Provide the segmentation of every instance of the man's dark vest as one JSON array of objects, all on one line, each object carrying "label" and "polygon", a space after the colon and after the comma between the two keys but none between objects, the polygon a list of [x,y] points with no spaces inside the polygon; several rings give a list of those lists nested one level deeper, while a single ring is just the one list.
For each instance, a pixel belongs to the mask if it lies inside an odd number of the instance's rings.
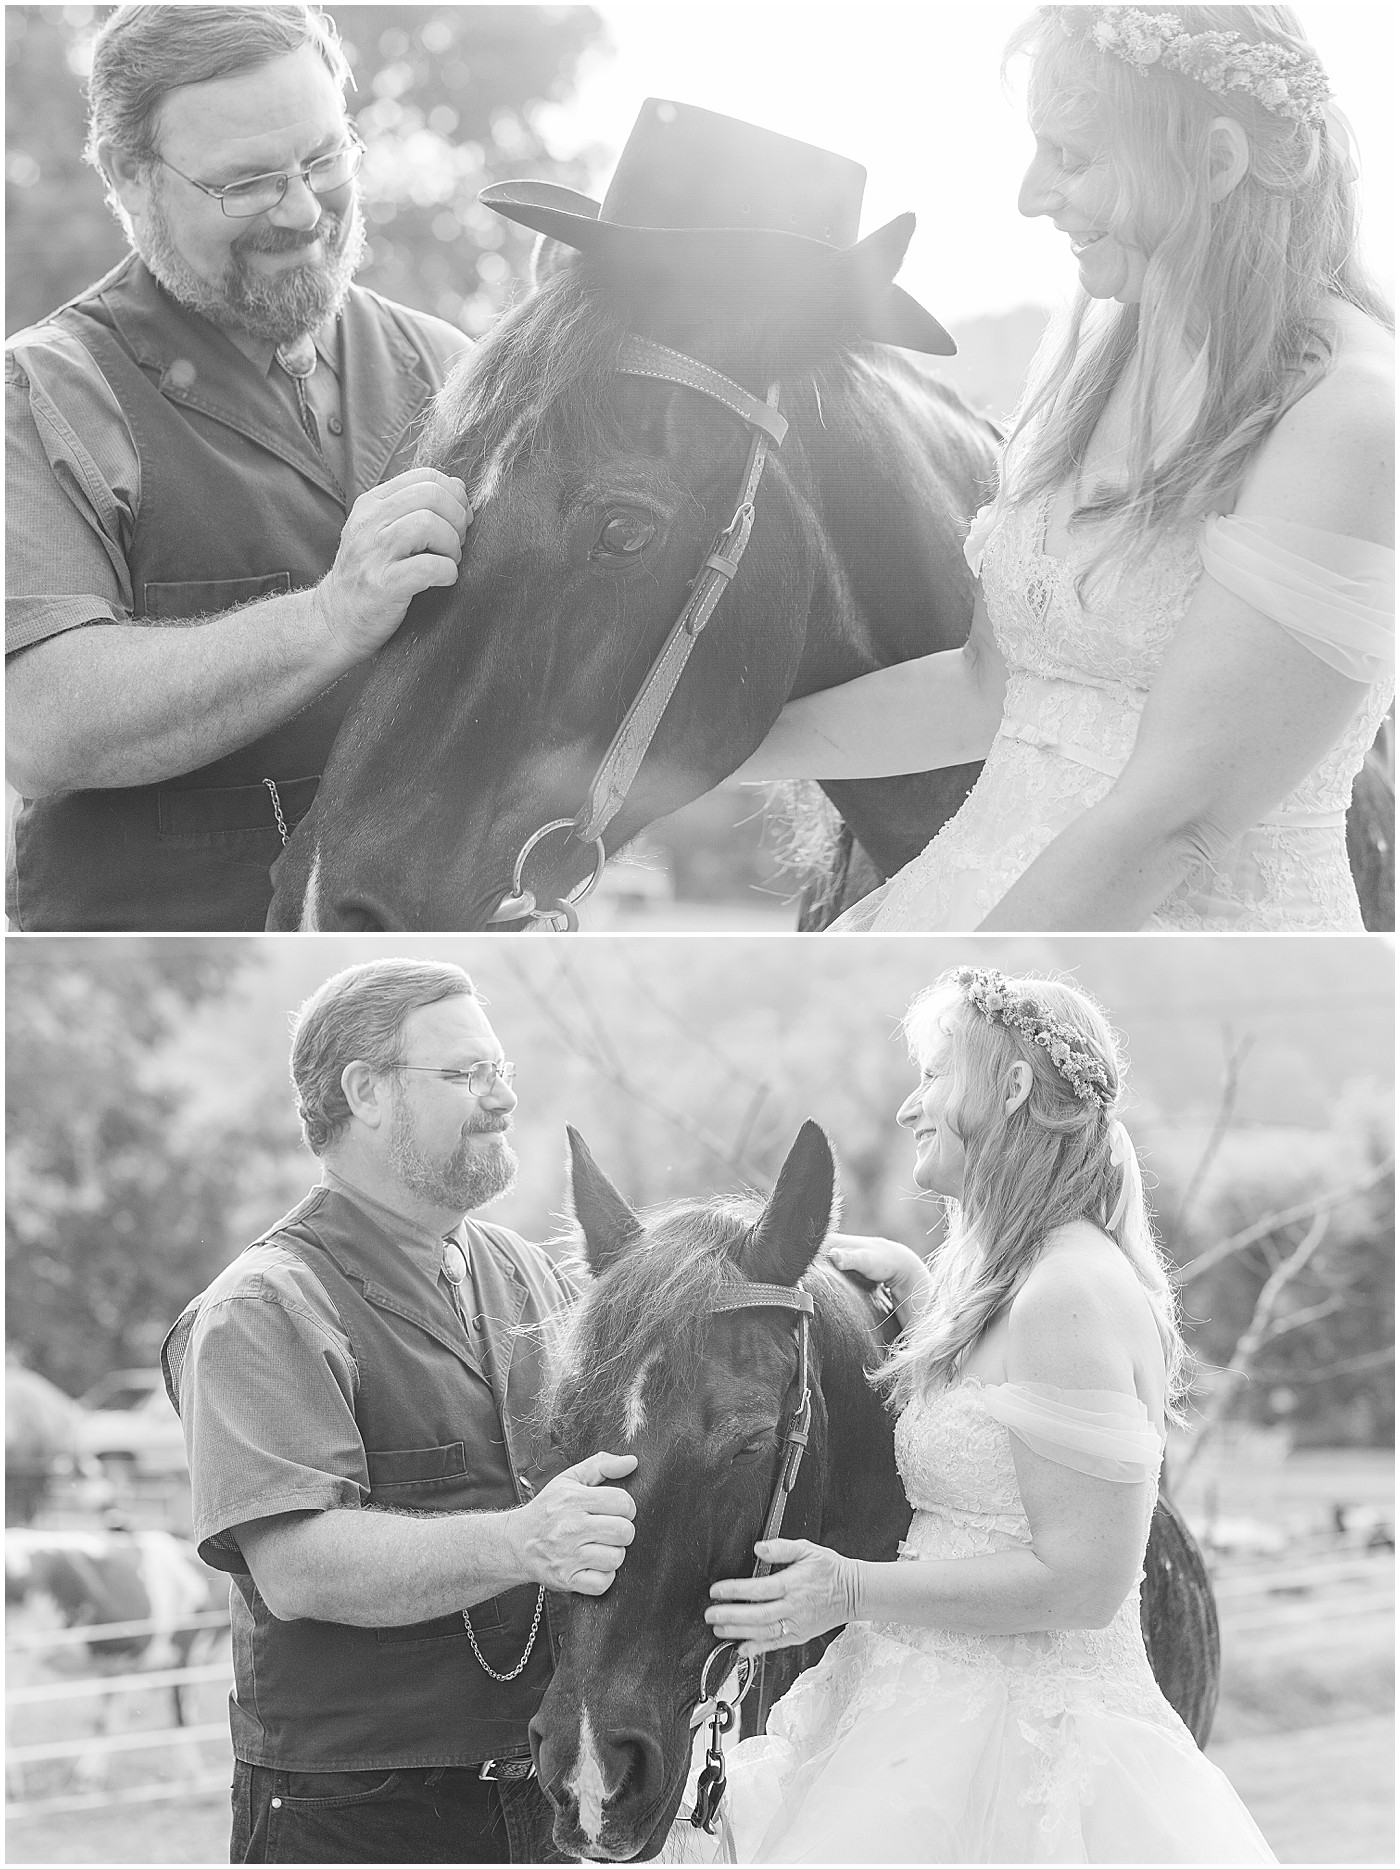
[{"label": "man's dark vest", "polygon": [[[218,328],[170,299],[138,259],[132,257],[50,320],[82,341],[101,369],[130,426],[140,463],[140,502],[129,559],[136,619],[152,623],[214,614],[270,594],[311,587],[331,568],[349,505],[360,493],[410,466],[417,419],[443,378],[452,353],[451,328],[354,288],[339,319],[342,404],[351,483],[343,492],[273,386]],[[17,825],[17,859],[9,904],[13,925],[26,930],[261,930],[271,896],[270,867],[282,850],[269,778],[289,828],[306,815],[337,728],[363,683],[364,668],[352,670],[285,724],[199,770],[149,786],[66,793],[26,803]]]},{"label": "man's dark vest", "polygon": [[[310,1268],[327,1293],[351,1342],[359,1376],[354,1414],[369,1459],[370,1507],[426,1512],[498,1511],[518,1506],[546,1481],[531,1421],[543,1379],[541,1336],[530,1328],[568,1304],[568,1291],[541,1254],[503,1230],[467,1222],[474,1285],[483,1320],[490,1385],[478,1374],[452,1302],[362,1210],[334,1190],[318,1188],[261,1241],[292,1251]],[[416,1625],[373,1629],[306,1620],[277,1621],[246,1573],[235,1573],[232,1599],[235,1687],[231,1715],[235,1755],[250,1763],[307,1771],[470,1765],[492,1758],[529,1758],[528,1724],[549,1682],[552,1665],[549,1629],[543,1619],[528,1665],[513,1681],[497,1683],[479,1666],[460,1613]],[[497,1674],[513,1670],[525,1650],[539,1594],[528,1584],[470,1609],[477,1646]]]}]

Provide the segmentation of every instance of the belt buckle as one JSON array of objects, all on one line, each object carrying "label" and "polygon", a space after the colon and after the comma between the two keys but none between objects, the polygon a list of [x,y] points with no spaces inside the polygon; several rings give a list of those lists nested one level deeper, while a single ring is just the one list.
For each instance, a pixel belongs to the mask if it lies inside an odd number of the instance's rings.
[{"label": "belt buckle", "polygon": [[527,1757],[511,1759],[490,1759],[481,1763],[478,1769],[478,1779],[490,1782],[515,1782],[527,1780],[535,1775],[535,1765],[533,1759]]}]

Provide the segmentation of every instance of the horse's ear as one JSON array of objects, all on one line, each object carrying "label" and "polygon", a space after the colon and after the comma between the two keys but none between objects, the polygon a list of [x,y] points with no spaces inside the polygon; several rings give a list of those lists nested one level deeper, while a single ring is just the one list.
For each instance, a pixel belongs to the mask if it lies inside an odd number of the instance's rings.
[{"label": "horse's ear", "polygon": [[597,1165],[581,1135],[571,1126],[566,1126],[569,1146],[572,1195],[575,1216],[583,1233],[586,1259],[594,1275],[601,1275],[638,1240],[643,1226],[631,1206]]},{"label": "horse's ear", "polygon": [[758,1282],[793,1286],[813,1261],[833,1222],[836,1197],[836,1167],[828,1137],[814,1121],[805,1122],[780,1170],[775,1187],[745,1251],[743,1265],[748,1277]]},{"label": "horse's ear", "polygon": [[531,258],[531,283],[537,289],[550,278],[577,262],[579,256],[577,250],[554,238],[542,234],[536,239]]},{"label": "horse's ear", "polygon": [[896,217],[855,245],[841,253],[833,263],[833,269],[847,289],[872,293],[889,286],[900,269],[916,225],[915,214],[906,212]]}]

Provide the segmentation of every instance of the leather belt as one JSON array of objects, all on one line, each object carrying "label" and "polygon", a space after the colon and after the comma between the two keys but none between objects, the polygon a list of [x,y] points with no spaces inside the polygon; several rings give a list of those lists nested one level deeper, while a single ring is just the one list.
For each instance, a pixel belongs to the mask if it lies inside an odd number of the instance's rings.
[{"label": "leather belt", "polygon": [[536,1775],[536,1768],[532,1757],[490,1759],[482,1762],[477,1769],[477,1775],[480,1780],[491,1782],[518,1782],[528,1780]]}]

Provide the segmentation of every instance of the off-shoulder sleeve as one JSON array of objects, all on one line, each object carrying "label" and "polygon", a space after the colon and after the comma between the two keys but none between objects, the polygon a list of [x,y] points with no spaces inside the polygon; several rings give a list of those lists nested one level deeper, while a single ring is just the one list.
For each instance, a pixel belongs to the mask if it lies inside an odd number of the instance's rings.
[{"label": "off-shoulder sleeve", "polygon": [[1042,1383],[1006,1383],[983,1388],[983,1398],[988,1411],[1021,1439],[1035,1454],[1095,1477],[1127,1484],[1157,1479],[1165,1445],[1138,1397],[1110,1391],[1068,1389]]},{"label": "off-shoulder sleeve", "polygon": [[1394,551],[1373,542],[1282,521],[1212,515],[1205,522],[1201,544],[1202,566],[1213,579],[1278,623],[1302,645],[1344,676],[1370,684],[1386,678],[1394,668]]},{"label": "off-shoulder sleeve", "polygon": [[992,527],[995,505],[994,501],[978,509],[974,517],[963,547],[965,560],[975,576],[980,576],[983,552]]}]

